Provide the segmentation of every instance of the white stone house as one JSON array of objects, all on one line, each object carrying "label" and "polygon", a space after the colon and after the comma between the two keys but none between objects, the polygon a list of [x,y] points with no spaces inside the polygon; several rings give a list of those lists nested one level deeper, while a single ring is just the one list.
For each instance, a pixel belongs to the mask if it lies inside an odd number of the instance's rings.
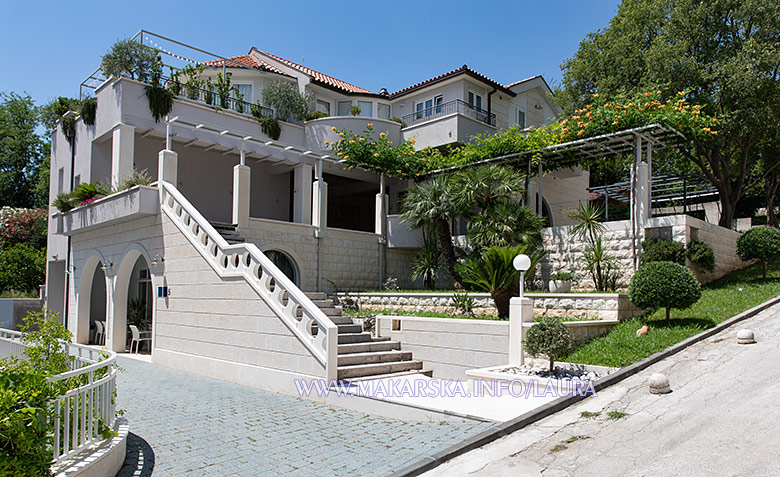
[{"label": "white stone house", "polygon": [[[53,208],[49,226],[46,305],[61,314],[78,342],[94,340],[95,321],[106,322],[106,346],[121,352],[129,345],[127,333],[128,302],[137,299],[146,304],[152,320],[152,356],[156,362],[226,374],[238,380],[267,384],[274,375],[335,376],[335,326],[302,292],[378,288],[387,277],[397,277],[402,287],[412,287],[408,271],[420,238],[399,221],[399,200],[410,183],[358,169],[347,169],[325,150],[324,142],[337,139],[332,128],[362,131],[370,121],[377,133],[385,131],[395,143],[414,137],[418,148],[469,141],[473,135],[496,132],[518,123],[525,127],[539,126],[555,119],[556,111],[547,98],[550,89],[540,75],[505,86],[465,66],[394,93],[373,92],[254,48],[245,55],[209,62],[205,75],[227,72],[247,103],[240,107],[219,108],[183,96],[176,98],[168,121],[154,122],[142,83],[126,78],[108,78],[94,89],[98,104],[94,126],[77,119],[72,145],[59,126],[52,136],[51,199],[84,181],[117,185],[130,171],[147,169],[155,183],[152,187],[138,186],[60,215]],[[249,104],[259,100],[261,87],[269,81],[287,81],[312,94],[312,108],[330,116],[301,123],[281,122],[281,137],[272,141],[249,113]],[[542,178],[544,212],[556,226],[568,223],[561,211],[587,199],[587,173],[567,169]],[[358,117],[348,114],[352,105],[361,107]],[[250,370],[253,378],[238,379]]]}]

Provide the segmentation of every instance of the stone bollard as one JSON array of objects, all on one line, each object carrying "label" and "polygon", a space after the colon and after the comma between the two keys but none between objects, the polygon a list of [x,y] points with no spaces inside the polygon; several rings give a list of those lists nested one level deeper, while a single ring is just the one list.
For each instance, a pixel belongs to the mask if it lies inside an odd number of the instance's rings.
[{"label": "stone bollard", "polygon": [[668,378],[664,375],[660,373],[656,373],[650,376],[649,383],[650,393],[655,394],[663,394],[670,393],[671,390]]},{"label": "stone bollard", "polygon": [[753,331],[748,329],[743,329],[737,332],[737,344],[751,344],[756,343]]}]

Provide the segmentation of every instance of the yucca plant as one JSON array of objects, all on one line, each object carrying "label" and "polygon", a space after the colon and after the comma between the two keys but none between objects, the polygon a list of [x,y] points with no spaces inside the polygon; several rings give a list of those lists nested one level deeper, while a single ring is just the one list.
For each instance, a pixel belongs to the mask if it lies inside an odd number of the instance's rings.
[{"label": "yucca plant", "polygon": [[423,229],[423,241],[422,248],[417,254],[411,268],[411,277],[414,281],[422,276],[424,287],[429,290],[435,290],[435,280],[443,267],[441,262],[442,256],[441,250],[438,245],[434,231]]}]

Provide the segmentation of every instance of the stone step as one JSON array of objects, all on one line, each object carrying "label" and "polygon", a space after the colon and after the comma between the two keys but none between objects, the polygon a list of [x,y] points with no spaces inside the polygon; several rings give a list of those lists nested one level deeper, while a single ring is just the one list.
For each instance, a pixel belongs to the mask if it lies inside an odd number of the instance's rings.
[{"label": "stone step", "polygon": [[398,373],[413,370],[421,370],[423,362],[415,360],[403,361],[387,363],[380,363],[366,364],[347,366],[339,366],[338,371],[338,379],[346,379],[367,376]]},{"label": "stone step", "polygon": [[342,334],[341,332],[338,336],[338,343],[341,344],[359,343],[366,342],[371,342],[372,338],[371,334],[367,332],[362,332],[360,333],[348,333]]},{"label": "stone step", "polygon": [[338,325],[345,324],[353,324],[353,320],[349,317],[341,316],[331,316],[330,318],[334,323]]},{"label": "stone step", "polygon": [[400,350],[401,346],[400,342],[394,341],[369,341],[371,342],[353,343],[338,344],[338,355],[347,354],[390,351],[393,350]]},{"label": "stone step", "polygon": [[315,300],[311,300],[315,305],[321,308],[332,308],[337,306],[330,300],[324,299],[326,300],[313,299]]},{"label": "stone step", "polygon": [[[332,317],[337,317],[342,316],[342,311],[340,307],[334,307],[332,308],[320,308],[323,313],[327,316]],[[299,307],[297,311],[297,316],[299,317],[303,316],[303,310]]]},{"label": "stone step", "polygon": [[372,352],[362,353],[342,354],[338,356],[338,366],[345,366],[363,364],[381,363],[401,361],[408,361],[412,360],[412,353],[395,350],[389,350],[391,351]]},{"label": "stone step", "polygon": [[305,292],[306,296],[307,296],[312,300],[326,300],[327,296],[325,292]]},{"label": "stone step", "polygon": [[347,333],[351,334],[358,333],[362,333],[363,329],[362,325],[349,323],[350,324],[337,324],[338,328],[338,333],[341,334]]},{"label": "stone step", "polygon": [[349,381],[363,381],[379,379],[393,378],[397,378],[406,376],[419,375],[423,375],[429,377],[433,377],[433,371],[431,370],[419,369],[421,370],[410,370],[410,371],[376,375],[371,375],[360,377],[350,378]]}]

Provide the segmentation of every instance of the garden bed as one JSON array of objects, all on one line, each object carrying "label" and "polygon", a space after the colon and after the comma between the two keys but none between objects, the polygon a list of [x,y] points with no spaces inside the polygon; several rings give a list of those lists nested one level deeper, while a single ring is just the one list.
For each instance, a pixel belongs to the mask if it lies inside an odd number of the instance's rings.
[{"label": "garden bed", "polygon": [[[566,321],[583,320],[621,320],[640,315],[641,311],[631,305],[627,294],[621,293],[529,293],[528,297],[534,299],[534,317],[552,317],[561,318]],[[395,291],[393,292],[371,292],[339,293],[335,294],[343,305],[355,305],[362,311],[389,313],[411,313],[420,316],[428,316],[421,313],[435,313],[443,316],[454,315],[465,318],[470,318],[455,307],[454,295],[458,292],[407,292]],[[497,312],[489,293],[468,293],[473,302],[473,314],[483,316],[496,316]]]},{"label": "garden bed", "polygon": [[[757,264],[731,273],[702,287],[702,298],[687,310],[672,310],[670,322],[665,321],[665,311],[661,309],[648,316],[629,319],[621,322],[605,335],[594,339],[580,346],[564,359],[568,361],[593,365],[621,367],[629,365],[714,326],[723,321],[780,294],[780,273],[777,269],[780,264],[776,263],[770,269],[766,280],[762,280],[761,265]],[[637,337],[635,332],[646,324],[649,329],[648,335]]]}]

